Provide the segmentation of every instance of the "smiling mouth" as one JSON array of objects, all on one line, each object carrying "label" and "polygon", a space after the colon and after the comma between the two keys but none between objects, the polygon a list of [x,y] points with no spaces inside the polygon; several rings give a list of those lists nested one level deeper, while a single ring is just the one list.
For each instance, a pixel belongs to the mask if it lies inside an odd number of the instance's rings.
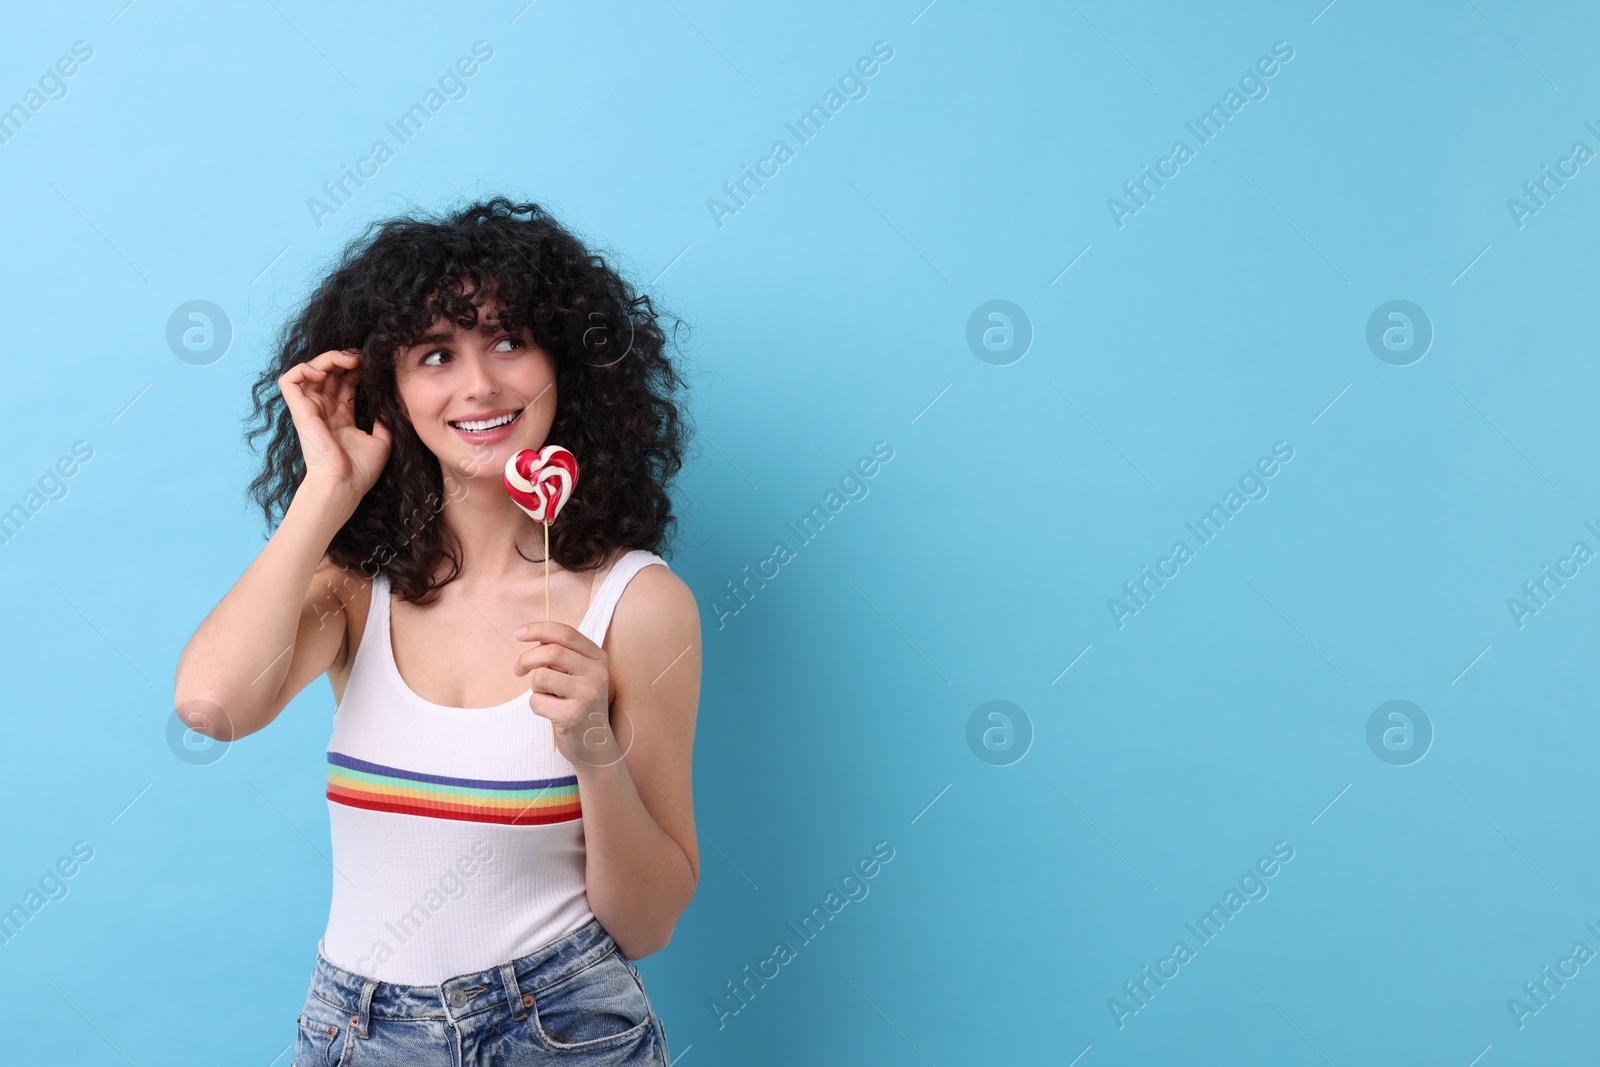
[{"label": "smiling mouth", "polygon": [[456,422],[448,423],[454,428],[464,433],[486,433],[503,428],[516,421],[526,409],[520,409],[514,413],[501,416],[491,420]]}]

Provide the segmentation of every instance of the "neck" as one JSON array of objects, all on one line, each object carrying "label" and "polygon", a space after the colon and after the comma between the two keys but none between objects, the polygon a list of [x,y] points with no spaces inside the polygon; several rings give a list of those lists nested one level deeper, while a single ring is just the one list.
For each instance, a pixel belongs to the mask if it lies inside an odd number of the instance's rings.
[{"label": "neck", "polygon": [[[528,561],[543,561],[545,554],[545,531],[540,524],[532,521],[507,495],[498,479],[479,478],[471,481],[467,492],[456,499],[446,499],[442,517],[453,531],[460,546],[461,562],[458,580],[465,580],[468,585],[498,585],[529,577],[537,570],[542,577],[543,564]],[[558,563],[551,559],[550,568],[552,575],[561,570]]]}]

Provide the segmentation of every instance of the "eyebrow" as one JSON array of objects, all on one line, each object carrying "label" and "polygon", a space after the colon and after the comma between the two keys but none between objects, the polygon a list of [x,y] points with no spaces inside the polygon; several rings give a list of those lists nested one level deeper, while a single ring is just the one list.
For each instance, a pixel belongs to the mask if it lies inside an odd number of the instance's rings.
[{"label": "eyebrow", "polygon": [[[405,346],[408,349],[428,344],[435,344],[453,342],[456,337],[456,333],[442,333],[436,332],[422,336]],[[499,321],[481,322],[476,328],[477,332],[487,335],[513,332],[505,328]]]}]

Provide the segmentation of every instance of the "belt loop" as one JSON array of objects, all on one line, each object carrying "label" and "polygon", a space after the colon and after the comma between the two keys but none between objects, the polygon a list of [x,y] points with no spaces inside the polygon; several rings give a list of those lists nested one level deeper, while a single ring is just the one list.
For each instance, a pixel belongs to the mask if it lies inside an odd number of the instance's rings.
[{"label": "belt loop", "polygon": [[350,1021],[353,1031],[357,1037],[364,1039],[369,1037],[371,1010],[370,1006],[378,983],[373,979],[367,977],[364,981],[357,1014],[352,1016]]},{"label": "belt loop", "polygon": [[499,970],[504,987],[508,1003],[511,1008],[513,1019],[519,1021],[526,1017],[529,998],[525,998],[520,989],[516,977],[514,963],[508,962],[500,966]]}]

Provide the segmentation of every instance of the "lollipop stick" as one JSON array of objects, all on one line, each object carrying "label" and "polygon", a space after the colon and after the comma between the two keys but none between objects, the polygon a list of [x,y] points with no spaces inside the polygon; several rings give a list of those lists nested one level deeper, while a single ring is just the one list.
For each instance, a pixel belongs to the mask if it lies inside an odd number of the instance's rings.
[{"label": "lollipop stick", "polygon": [[[550,576],[549,561],[550,557],[549,538],[549,523],[542,523],[544,534],[544,562],[546,583],[546,621],[551,621],[550,598]],[[552,722],[551,727],[551,739],[552,751],[556,749]]]}]

